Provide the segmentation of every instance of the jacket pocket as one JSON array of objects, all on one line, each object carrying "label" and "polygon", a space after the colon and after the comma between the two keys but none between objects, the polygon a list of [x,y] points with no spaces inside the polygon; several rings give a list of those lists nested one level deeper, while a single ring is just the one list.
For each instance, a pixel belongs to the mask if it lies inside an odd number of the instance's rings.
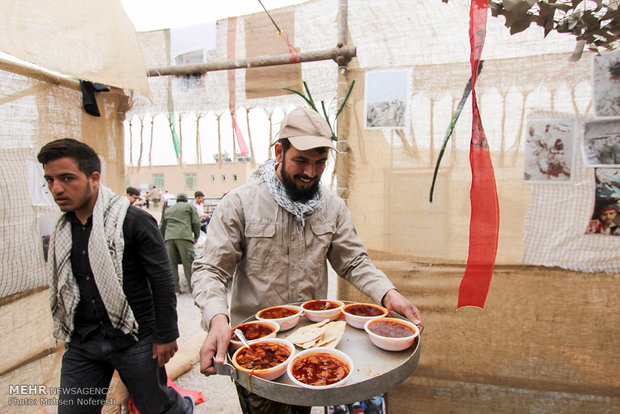
[{"label": "jacket pocket", "polygon": [[275,235],[275,224],[271,223],[267,223],[247,222],[245,228],[245,238],[265,237],[270,238]]},{"label": "jacket pocket", "polygon": [[272,264],[273,257],[277,257],[277,251],[278,247],[275,238],[276,231],[275,224],[271,223],[247,222],[244,231],[245,245],[245,255],[244,259],[248,267],[255,272],[265,272]]},{"label": "jacket pocket", "polygon": [[315,236],[332,235],[335,233],[335,223],[324,221],[311,222],[311,229]]},{"label": "jacket pocket", "polygon": [[311,235],[311,240],[306,239],[306,245],[317,251],[324,257],[331,244],[336,228],[335,223],[326,221],[313,221],[310,226],[311,232],[306,233],[307,237]]}]

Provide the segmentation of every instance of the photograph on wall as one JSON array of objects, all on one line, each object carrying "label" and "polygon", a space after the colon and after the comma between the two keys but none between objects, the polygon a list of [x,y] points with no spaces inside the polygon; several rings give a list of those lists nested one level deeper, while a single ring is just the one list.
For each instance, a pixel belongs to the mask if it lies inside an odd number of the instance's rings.
[{"label": "photograph on wall", "polygon": [[344,404],[336,406],[331,406],[325,407],[324,414],[387,414],[387,406],[385,394],[370,399],[350,404]]},{"label": "photograph on wall", "polygon": [[48,255],[49,246],[51,238],[55,225],[58,220],[60,214],[49,214],[47,215],[43,215],[38,218],[39,225],[39,229],[43,245],[43,250],[44,260],[47,261]]},{"label": "photograph on wall", "polygon": [[585,166],[596,167],[616,167],[620,168],[620,118],[605,120],[598,120],[586,122],[584,130],[584,138],[582,147],[584,163]]},{"label": "photograph on wall", "polygon": [[620,116],[620,50],[614,50],[616,51],[604,52],[599,55],[594,55],[592,62],[592,78],[594,101],[595,115],[599,117],[614,116]]},{"label": "photograph on wall", "polygon": [[411,94],[412,68],[367,71],[365,75],[364,106],[365,129],[404,129],[408,128],[409,120],[409,98]]},{"label": "photograph on wall", "polygon": [[31,198],[31,204],[34,206],[50,206],[55,207],[56,205],[49,189],[46,181],[44,178],[44,170],[42,164],[34,160],[26,160],[26,169],[28,190]]},{"label": "photograph on wall", "polygon": [[[205,63],[207,52],[216,50],[216,21],[175,28],[170,29],[170,58],[174,65],[185,65]],[[206,86],[205,73],[196,73],[177,76],[173,78],[174,86],[178,91],[185,93],[191,92],[197,90],[203,90]]]},{"label": "photograph on wall", "polygon": [[599,234],[620,236],[620,216],[619,212],[620,204],[620,168],[594,168],[596,185],[595,194],[595,200],[594,211],[585,234]]},{"label": "photograph on wall", "polygon": [[529,119],[527,124],[524,154],[524,182],[533,183],[571,183],[574,165],[575,128],[575,119]]}]

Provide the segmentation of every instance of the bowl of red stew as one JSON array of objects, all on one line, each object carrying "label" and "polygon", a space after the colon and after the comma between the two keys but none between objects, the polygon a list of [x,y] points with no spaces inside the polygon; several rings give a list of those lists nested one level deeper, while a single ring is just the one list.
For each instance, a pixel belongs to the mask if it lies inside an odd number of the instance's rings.
[{"label": "bowl of red stew", "polygon": [[327,319],[331,321],[340,317],[343,306],[344,308],[344,303],[334,300],[326,300],[320,299],[318,300],[311,300],[303,303],[302,308],[306,317],[313,322],[319,322]]},{"label": "bowl of red stew", "polygon": [[416,338],[420,332],[418,326],[407,320],[389,317],[379,317],[365,322],[364,328],[373,344],[382,349],[389,351],[400,351],[408,348],[412,346]]},{"label": "bowl of red stew", "polygon": [[260,339],[266,339],[276,337],[276,336],[280,329],[278,322],[266,320],[267,321],[250,321],[236,326],[231,329],[231,339],[230,343],[235,350],[244,345],[235,333],[235,329],[240,329],[249,344]]},{"label": "bowl of red stew", "polygon": [[359,329],[364,329],[364,324],[370,320],[378,317],[387,316],[389,312],[386,308],[375,304],[365,303],[350,303],[343,306],[342,312],[347,323],[353,327]]},{"label": "bowl of red stew", "polygon": [[280,327],[279,331],[285,331],[294,327],[298,324],[299,320],[303,313],[303,311],[299,306],[289,305],[284,305],[280,306],[274,306],[263,309],[256,313],[255,318],[260,321],[273,321],[278,323]]},{"label": "bowl of red stew", "polygon": [[253,343],[248,347],[241,347],[234,353],[232,359],[233,365],[236,369],[266,380],[273,380],[281,376],[286,370],[295,353],[295,346],[290,342],[286,340],[278,338],[272,338],[268,339],[260,339]]},{"label": "bowl of red stew", "polygon": [[342,351],[330,348],[317,347],[302,351],[297,354],[289,364],[287,368],[287,374],[293,383],[299,386],[312,389],[323,389],[335,387],[343,385],[347,382],[353,373],[354,367],[352,359]]}]

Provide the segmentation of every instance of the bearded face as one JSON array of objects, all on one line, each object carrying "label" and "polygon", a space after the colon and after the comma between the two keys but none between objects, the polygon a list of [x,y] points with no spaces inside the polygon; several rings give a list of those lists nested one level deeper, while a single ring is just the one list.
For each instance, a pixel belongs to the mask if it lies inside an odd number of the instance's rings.
[{"label": "bearded face", "polygon": [[[283,158],[281,168],[282,168],[281,173],[282,182],[288,195],[294,201],[300,201],[302,202],[307,201],[313,198],[319,190],[320,176],[312,178],[304,174],[289,174],[285,157]],[[304,182],[308,184],[299,184]]]}]

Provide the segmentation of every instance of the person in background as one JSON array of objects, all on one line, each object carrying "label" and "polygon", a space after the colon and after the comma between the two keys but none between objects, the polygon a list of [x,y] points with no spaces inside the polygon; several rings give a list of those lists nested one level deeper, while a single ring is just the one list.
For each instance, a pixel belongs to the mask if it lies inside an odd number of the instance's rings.
[{"label": "person in background", "polygon": [[53,232],[48,254],[49,291],[54,337],[66,343],[62,361],[58,410],[59,414],[100,413],[105,401],[107,388],[116,369],[136,406],[142,413],[194,413],[194,403],[192,397],[182,397],[168,385],[165,365],[178,349],[176,340],[179,336],[173,280],[163,241],[155,220],[150,214],[131,206],[127,198],[114,192],[100,183],[101,162],[96,152],[86,144],[73,139],[58,139],[43,146],[37,157],[44,169],[44,176],[51,194],[62,212]]},{"label": "person in background", "polygon": [[[201,326],[209,332],[200,350],[201,372],[206,375],[214,374],[213,356],[218,363],[224,362],[231,335],[229,323],[235,325],[266,307],[327,297],[328,261],[337,273],[375,301],[405,316],[423,329],[420,313],[394,286],[385,274],[375,267],[355,229],[350,212],[340,197],[320,187],[320,179],[325,169],[330,149],[335,149],[330,126],[318,113],[308,108],[298,108],[289,113],[282,121],[278,141],[274,147],[276,160],[269,160],[254,173],[250,182],[233,190],[221,200],[211,219],[204,249],[194,262],[193,287],[194,301],[202,310]],[[292,406],[265,399],[238,385],[237,390],[243,413],[310,413],[311,407]],[[228,285],[232,281],[230,312],[228,305]]]},{"label": "person in background", "polygon": [[150,193],[154,208],[156,209],[159,207],[159,203],[161,200],[161,190],[155,186],[153,186],[151,191]]},{"label": "person in background", "polygon": [[195,201],[193,205],[196,209],[201,223],[201,230],[206,233],[208,224],[211,216],[209,213],[205,213],[204,208],[204,193],[201,191],[196,191],[194,195]]},{"label": "person in background", "polygon": [[169,259],[174,279],[175,292],[180,294],[180,283],[178,271],[178,265],[182,263],[190,294],[192,291],[191,283],[192,265],[194,258],[194,250],[193,246],[198,239],[200,232],[200,221],[196,209],[191,205],[187,203],[187,195],[184,193],[179,193],[176,198],[176,203],[164,211],[160,225],[161,234],[164,238]]},{"label": "person in background", "polygon": [[170,193],[166,190],[164,190],[164,192],[162,196],[162,198],[164,202],[170,199],[174,198],[174,195]]},{"label": "person in background", "polygon": [[140,199],[140,191],[136,188],[131,186],[126,188],[126,196],[129,200],[130,201],[130,205],[138,207],[141,207],[144,203],[144,201]]}]

